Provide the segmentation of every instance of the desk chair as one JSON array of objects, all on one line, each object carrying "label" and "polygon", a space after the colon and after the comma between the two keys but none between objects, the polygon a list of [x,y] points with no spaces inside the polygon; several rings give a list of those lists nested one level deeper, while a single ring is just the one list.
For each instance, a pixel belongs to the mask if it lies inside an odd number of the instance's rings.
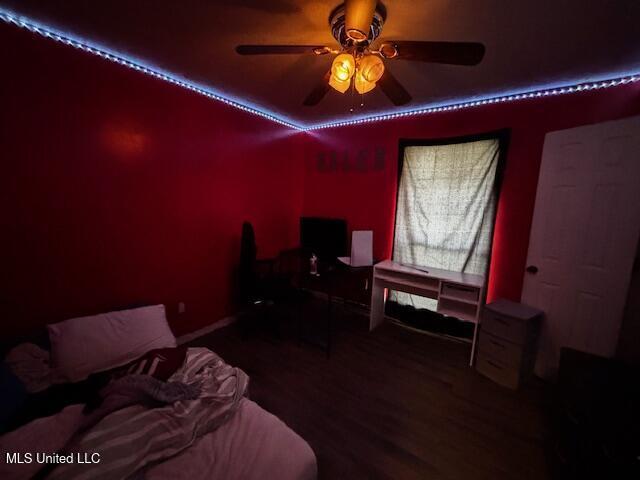
[{"label": "desk chair", "polygon": [[263,259],[257,259],[257,249],[254,230],[252,224],[244,221],[242,228],[239,268],[238,272],[239,282],[239,294],[243,312],[241,326],[245,337],[259,326],[268,326],[276,336],[280,337],[280,326],[277,318],[270,313],[275,305],[296,300],[296,291],[292,286],[292,275],[288,271],[288,267],[281,254],[277,258]]}]

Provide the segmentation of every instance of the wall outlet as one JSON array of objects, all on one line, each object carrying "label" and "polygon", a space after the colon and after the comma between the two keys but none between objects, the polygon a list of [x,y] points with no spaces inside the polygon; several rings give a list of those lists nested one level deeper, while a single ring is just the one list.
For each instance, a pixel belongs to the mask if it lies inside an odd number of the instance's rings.
[{"label": "wall outlet", "polygon": [[185,313],[186,309],[186,306],[184,302],[179,302],[178,305],[178,313],[181,314]]}]

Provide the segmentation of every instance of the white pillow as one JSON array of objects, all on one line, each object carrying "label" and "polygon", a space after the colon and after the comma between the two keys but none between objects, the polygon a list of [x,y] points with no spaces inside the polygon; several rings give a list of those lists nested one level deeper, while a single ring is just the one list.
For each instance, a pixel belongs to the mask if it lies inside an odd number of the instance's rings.
[{"label": "white pillow", "polygon": [[167,323],[164,304],[65,320],[59,323],[48,325],[48,329],[51,346],[51,359],[56,381],[68,381],[75,382],[87,378],[90,374],[123,365],[143,355],[149,350],[176,346],[176,340]]}]

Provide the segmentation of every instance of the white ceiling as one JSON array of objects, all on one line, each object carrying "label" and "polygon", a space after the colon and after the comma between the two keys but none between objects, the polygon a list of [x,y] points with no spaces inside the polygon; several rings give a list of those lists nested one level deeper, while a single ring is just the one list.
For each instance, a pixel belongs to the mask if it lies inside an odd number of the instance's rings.
[{"label": "white ceiling", "polygon": [[[331,91],[317,107],[304,107],[301,102],[330,66],[331,56],[238,56],[234,50],[235,45],[256,43],[337,45],[328,28],[328,15],[340,1],[314,0],[180,0],[91,0],[0,0],[0,6],[44,24],[103,45],[222,92],[229,96],[302,124],[314,124],[349,118],[350,97]],[[571,84],[640,72],[640,0],[386,0],[387,19],[381,38],[399,40],[479,41],[486,45],[486,55],[481,64],[474,67],[452,66],[388,60],[386,65],[414,98],[402,109],[409,109],[431,104],[540,88],[548,85]],[[357,115],[371,115],[395,110],[388,99],[377,89],[365,96],[365,107],[357,111]]]}]

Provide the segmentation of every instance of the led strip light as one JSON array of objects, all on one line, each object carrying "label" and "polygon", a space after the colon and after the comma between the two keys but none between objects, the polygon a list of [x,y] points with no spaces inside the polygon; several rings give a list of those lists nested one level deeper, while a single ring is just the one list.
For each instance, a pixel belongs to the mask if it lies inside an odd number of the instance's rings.
[{"label": "led strip light", "polygon": [[221,102],[241,110],[264,118],[296,130],[304,130],[304,128],[290,120],[279,116],[269,111],[260,109],[256,106],[251,106],[226,96],[211,88],[182,79],[171,73],[153,66],[147,65],[141,60],[130,58],[84,39],[75,38],[71,35],[57,31],[50,27],[46,27],[25,17],[0,8],[0,19],[8,23],[13,24],[40,35],[79,49],[141,72]]},{"label": "led strip light", "polygon": [[451,104],[446,104],[434,106],[427,106],[405,111],[384,113],[350,120],[336,121],[319,124],[305,128],[306,131],[354,125],[375,122],[425,114],[458,110],[490,104],[502,103],[528,99],[561,95],[591,90],[604,89],[640,81],[640,74],[631,74],[626,76],[612,79],[560,87],[551,87],[537,90],[472,100]]},{"label": "led strip light", "polygon": [[520,100],[561,95],[591,90],[604,89],[640,81],[640,73],[631,73],[611,79],[579,83],[572,85],[539,88],[529,91],[476,99],[450,104],[428,105],[408,110],[391,112],[359,117],[354,119],[330,121],[313,125],[305,125],[296,123],[291,120],[255,106],[248,105],[225,95],[209,87],[197,84],[178,77],[171,73],[149,65],[140,60],[126,57],[97,44],[62,33],[50,27],[46,27],[25,17],[0,8],[0,19],[43,36],[90,53],[192,91],[244,111],[299,131],[310,131],[389,120],[406,117],[471,108],[484,105],[510,102]]}]

